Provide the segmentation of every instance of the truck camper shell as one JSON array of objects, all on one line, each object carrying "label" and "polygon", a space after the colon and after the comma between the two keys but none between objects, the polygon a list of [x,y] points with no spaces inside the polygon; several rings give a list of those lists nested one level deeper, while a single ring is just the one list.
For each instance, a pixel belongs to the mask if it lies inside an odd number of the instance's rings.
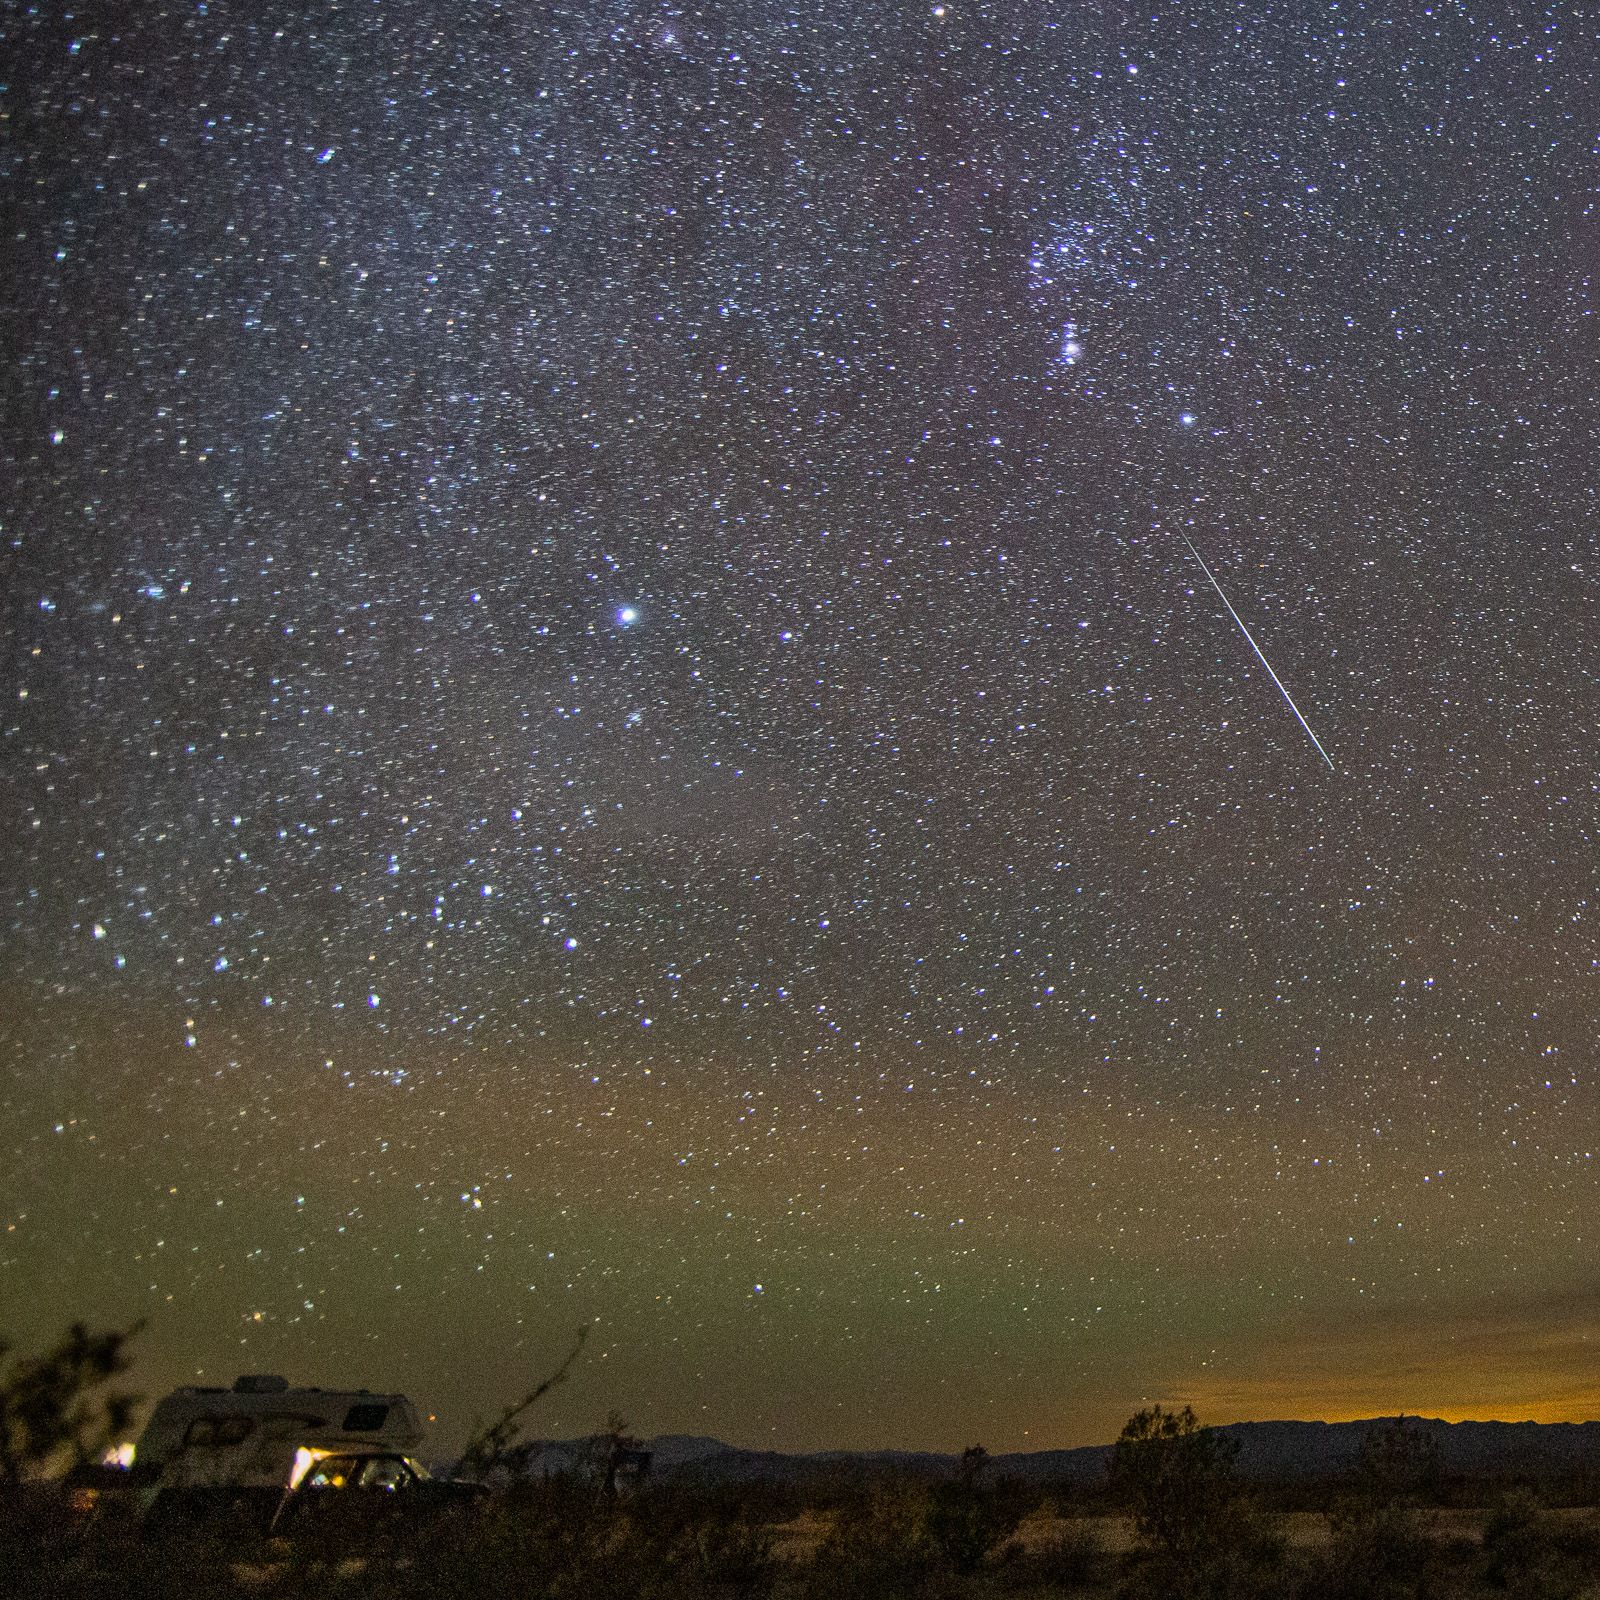
[{"label": "truck camper shell", "polygon": [[165,1490],[206,1489],[282,1489],[309,1461],[336,1451],[373,1450],[409,1453],[423,1440],[424,1430],[414,1407],[403,1394],[292,1386],[281,1376],[241,1376],[230,1389],[186,1386],[174,1390],[156,1405],[134,1451],[134,1468],[141,1477]]}]

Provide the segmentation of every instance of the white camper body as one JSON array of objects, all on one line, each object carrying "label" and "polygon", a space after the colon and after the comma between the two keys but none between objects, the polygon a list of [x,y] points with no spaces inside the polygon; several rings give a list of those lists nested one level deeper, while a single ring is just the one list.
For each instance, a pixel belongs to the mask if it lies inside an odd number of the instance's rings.
[{"label": "white camper body", "polygon": [[286,1488],[315,1459],[330,1452],[359,1450],[410,1453],[422,1441],[424,1431],[416,1411],[404,1395],[355,1390],[294,1389],[280,1376],[239,1377],[232,1389],[180,1387],[158,1402],[136,1446],[134,1467],[164,1490]]}]

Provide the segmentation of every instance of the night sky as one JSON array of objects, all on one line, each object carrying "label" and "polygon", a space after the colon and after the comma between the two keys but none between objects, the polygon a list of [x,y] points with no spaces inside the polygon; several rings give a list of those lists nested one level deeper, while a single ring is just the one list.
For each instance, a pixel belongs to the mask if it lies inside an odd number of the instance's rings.
[{"label": "night sky", "polygon": [[[4,331],[0,1327],[35,1347],[69,1322],[148,1319],[137,1376],[146,1392],[253,1371],[410,1392],[449,1440],[554,1365],[580,1322],[594,1327],[579,1368],[536,1425],[574,1434],[618,1408],[639,1432],[698,1431],[753,1445],[1031,1448],[1105,1440],[1141,1402],[1192,1402],[1205,1419],[1393,1413],[1557,1419],[1600,1413],[1600,900],[1600,25],[1586,7],[1260,3],[556,4],[7,6],[3,12]],[[1241,630],[1246,626],[1326,752],[1331,770]]]}]

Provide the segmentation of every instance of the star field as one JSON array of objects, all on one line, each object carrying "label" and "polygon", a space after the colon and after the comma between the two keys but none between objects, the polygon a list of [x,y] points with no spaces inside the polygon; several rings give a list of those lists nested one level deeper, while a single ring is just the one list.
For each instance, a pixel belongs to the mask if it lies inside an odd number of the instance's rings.
[{"label": "star field", "polygon": [[[819,7],[341,3],[316,10],[207,0],[116,13],[16,6],[4,25],[4,677],[0,684],[5,930],[0,999],[0,1321],[36,1341],[70,1319],[146,1318],[145,1386],[251,1370],[407,1389],[456,1434],[598,1323],[548,1426],[583,1430],[616,1405],[636,1426],[784,1445],[1049,1446],[1101,1440],[1151,1397],[1233,1415],[1594,1415],[1600,951],[1595,926],[1600,630],[1600,28],[1576,6],[1529,7],[1513,22],[1450,2],[1394,14],[1349,0],[1057,7],[960,3]],[[1328,771],[1185,544],[1202,556],[1331,757]]]}]

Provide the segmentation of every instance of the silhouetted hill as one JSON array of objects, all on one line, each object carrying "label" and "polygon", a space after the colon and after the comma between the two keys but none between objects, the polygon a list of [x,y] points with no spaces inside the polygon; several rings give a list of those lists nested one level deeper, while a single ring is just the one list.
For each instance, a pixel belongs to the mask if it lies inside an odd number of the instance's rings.
[{"label": "silhouetted hill", "polygon": [[[1411,1419],[1411,1423],[1435,1440],[1441,1472],[1451,1476],[1476,1477],[1563,1473],[1600,1469],[1600,1422],[1550,1424],[1491,1422],[1448,1423],[1437,1419]],[[1222,1431],[1241,1440],[1240,1469],[1251,1477],[1274,1480],[1329,1477],[1348,1471],[1355,1462],[1364,1435],[1374,1424],[1368,1421],[1337,1424],[1280,1421],[1230,1425]]]},{"label": "silhouetted hill", "polygon": [[[765,1482],[789,1484],[876,1476],[941,1477],[954,1473],[960,1458],[953,1454],[889,1451],[794,1454],[739,1448],[711,1438],[671,1435],[652,1440],[655,1478],[707,1484]],[[1441,1472],[1460,1478],[1544,1477],[1588,1471],[1600,1474],[1600,1422],[1566,1423],[1448,1422],[1414,1418],[1409,1421],[1435,1439]],[[1354,1466],[1366,1431],[1390,1418],[1340,1423],[1273,1421],[1230,1424],[1217,1430],[1240,1441],[1239,1471],[1260,1481],[1289,1482],[1338,1478]],[[996,1455],[992,1473],[1031,1482],[1094,1482],[1103,1476],[1110,1445]],[[590,1440],[544,1441],[530,1463],[535,1473],[552,1474],[573,1468],[590,1455]]]}]

